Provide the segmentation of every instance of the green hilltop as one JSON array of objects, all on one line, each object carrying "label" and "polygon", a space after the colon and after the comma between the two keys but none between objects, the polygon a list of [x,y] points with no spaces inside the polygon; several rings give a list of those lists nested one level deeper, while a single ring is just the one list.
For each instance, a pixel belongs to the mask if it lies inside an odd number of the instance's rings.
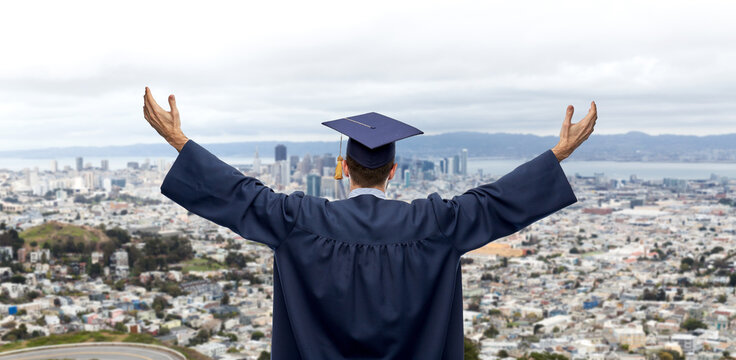
[{"label": "green hilltop", "polygon": [[40,247],[45,243],[52,245],[56,243],[64,243],[70,240],[76,243],[82,242],[86,244],[103,242],[111,240],[104,232],[99,229],[87,226],[80,226],[53,221],[32,227],[20,233],[19,236],[25,240],[26,246],[35,241]]}]

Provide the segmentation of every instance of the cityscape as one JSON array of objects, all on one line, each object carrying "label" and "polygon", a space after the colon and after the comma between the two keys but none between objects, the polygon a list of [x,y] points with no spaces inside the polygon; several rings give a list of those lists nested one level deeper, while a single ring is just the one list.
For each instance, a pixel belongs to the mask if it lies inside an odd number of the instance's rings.
[{"label": "cityscape", "polygon": [[[490,243],[463,256],[462,267],[466,359],[534,358],[539,359],[718,359],[736,352],[736,251],[732,245],[736,237],[736,179],[712,175],[706,179],[639,179],[634,173],[627,179],[607,178],[605,172],[592,175],[567,174],[579,202],[509,236]],[[273,258],[271,248],[251,241],[191,213],[161,195],[159,187],[172,163],[167,160],[130,162],[122,169],[111,169],[107,160],[92,165],[79,156],[73,165],[61,167],[52,159],[49,169],[0,170],[0,352],[21,348],[41,339],[62,339],[70,334],[160,344],[184,353],[187,358],[244,359],[269,359],[272,316]],[[334,201],[346,198],[347,182],[333,179],[336,163],[333,154],[289,156],[286,145],[275,146],[273,163],[263,163],[257,150],[250,164],[231,164],[246,175],[255,177],[278,192],[300,191]],[[496,178],[481,171],[468,172],[468,150],[436,159],[397,158],[399,169],[386,194],[389,199],[408,201],[436,192],[446,199]]]}]

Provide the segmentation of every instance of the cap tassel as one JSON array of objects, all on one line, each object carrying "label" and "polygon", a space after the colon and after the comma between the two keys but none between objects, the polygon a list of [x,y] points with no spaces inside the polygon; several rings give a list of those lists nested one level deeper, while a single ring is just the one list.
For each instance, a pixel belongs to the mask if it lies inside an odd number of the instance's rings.
[{"label": "cap tassel", "polygon": [[337,163],[335,171],[334,179],[337,180],[342,180],[343,178],[342,171],[342,167],[343,157],[341,156],[342,150],[341,152],[342,146],[342,136],[341,134],[340,143],[340,148],[339,153],[337,159]]},{"label": "cap tassel", "polygon": [[337,161],[337,163],[335,171],[334,179],[338,180],[342,180],[343,179],[342,170],[342,166],[343,158],[342,156],[338,156]]}]

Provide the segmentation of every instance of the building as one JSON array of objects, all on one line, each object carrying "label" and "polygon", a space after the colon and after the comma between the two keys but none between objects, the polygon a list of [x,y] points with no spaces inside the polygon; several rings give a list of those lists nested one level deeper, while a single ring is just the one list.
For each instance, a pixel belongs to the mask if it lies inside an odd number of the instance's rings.
[{"label": "building", "polygon": [[76,171],[80,171],[83,170],[83,158],[81,157],[77,157],[76,160]]},{"label": "building", "polygon": [[295,172],[297,168],[299,161],[299,156],[297,155],[291,155],[289,159],[290,169],[291,173]]},{"label": "building", "polygon": [[275,160],[276,162],[281,161],[286,161],[287,159],[287,151],[286,146],[282,144],[278,144],[275,148]]},{"label": "building", "polygon": [[256,147],[255,153],[253,161],[253,172],[256,174],[260,174],[261,172],[261,162],[259,157],[258,148]]},{"label": "building", "polygon": [[460,160],[460,174],[464,175],[465,177],[468,173],[467,168],[468,154],[468,150],[463,148],[461,153]]},{"label": "building", "polygon": [[102,160],[101,161],[101,170],[105,171],[109,170],[109,161],[105,159],[104,159]]},{"label": "building", "polygon": [[309,174],[307,177],[307,195],[313,196],[317,196],[317,197],[321,195],[321,178],[319,175],[313,174]]},{"label": "building", "polygon": [[694,335],[688,334],[676,334],[671,336],[671,341],[678,343],[684,353],[693,353],[698,350],[696,347],[696,339],[697,339]]},{"label": "building", "polygon": [[289,185],[290,181],[290,177],[289,166],[288,162],[284,160],[275,162],[272,167],[272,175],[275,181],[275,184],[279,186],[280,189],[282,189]]},{"label": "building", "polygon": [[91,264],[96,264],[102,261],[105,253],[96,251],[91,253]]},{"label": "building", "polygon": [[17,260],[19,263],[23,263],[26,261],[26,257],[27,251],[25,248],[19,248],[17,252]]},{"label": "building", "polygon": [[13,258],[13,250],[12,246],[3,246],[1,247],[0,248],[0,261],[11,261]]},{"label": "building", "polygon": [[58,171],[58,164],[57,160],[52,160],[51,163],[51,170],[54,174],[55,173]]},{"label": "building", "polygon": [[411,183],[411,173],[409,169],[405,169],[404,172],[404,187],[406,188],[410,187]]},{"label": "building", "polygon": [[129,270],[128,254],[126,250],[119,249],[112,254],[110,260],[110,265],[113,270],[115,275],[119,277],[127,277]]}]

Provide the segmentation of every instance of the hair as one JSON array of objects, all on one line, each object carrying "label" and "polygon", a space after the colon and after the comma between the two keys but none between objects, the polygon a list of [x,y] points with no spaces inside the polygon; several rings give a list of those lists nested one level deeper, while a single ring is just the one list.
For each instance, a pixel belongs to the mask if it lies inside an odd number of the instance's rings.
[{"label": "hair", "polygon": [[394,161],[393,159],[388,163],[380,167],[373,169],[368,168],[358,163],[349,156],[346,156],[346,160],[348,167],[350,176],[355,184],[364,187],[370,187],[383,186],[389,175],[394,165]]}]

